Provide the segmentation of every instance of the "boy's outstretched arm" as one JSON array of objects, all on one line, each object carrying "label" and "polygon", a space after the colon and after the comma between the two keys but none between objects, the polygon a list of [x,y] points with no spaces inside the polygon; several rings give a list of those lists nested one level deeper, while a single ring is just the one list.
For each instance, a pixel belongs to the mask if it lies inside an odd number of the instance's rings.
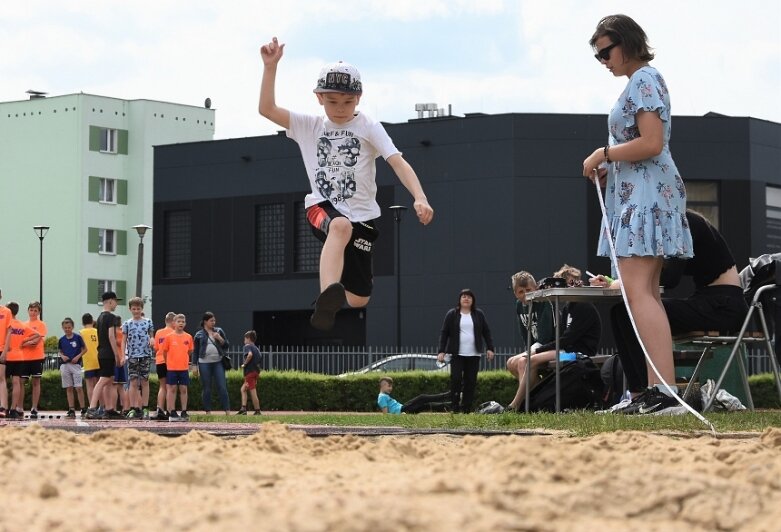
[{"label": "boy's outstretched arm", "polygon": [[289,128],[290,114],[288,110],[277,106],[275,99],[275,83],[277,66],[284,53],[284,44],[279,44],[275,36],[270,43],[263,45],[260,49],[260,53],[264,66],[261,84],[258,110],[260,114],[285,129]]},{"label": "boy's outstretched arm", "polygon": [[401,182],[414,198],[414,209],[421,223],[426,225],[432,221],[434,212],[433,209],[429,204],[418,178],[414,170],[402,156],[401,154],[394,154],[386,160],[394,171]]}]

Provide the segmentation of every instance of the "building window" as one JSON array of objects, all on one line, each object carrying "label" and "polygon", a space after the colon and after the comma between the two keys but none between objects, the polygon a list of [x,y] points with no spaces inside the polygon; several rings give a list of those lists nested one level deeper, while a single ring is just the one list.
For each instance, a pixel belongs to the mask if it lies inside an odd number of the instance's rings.
[{"label": "building window", "polygon": [[295,239],[294,260],[295,272],[300,273],[306,273],[317,272],[319,269],[319,261],[322,244],[312,233],[311,229],[306,217],[306,212],[303,202],[297,202],[294,207],[295,213],[294,221]]},{"label": "building window", "polygon": [[692,181],[686,181],[687,208],[697,211],[706,217],[716,229],[719,229],[720,203],[719,183],[715,181]]},{"label": "building window", "polygon": [[99,183],[99,201],[105,203],[110,203],[115,204],[117,201],[117,195],[116,191],[117,187],[117,181],[114,179],[104,178],[100,178]]},{"label": "building window", "polygon": [[279,274],[284,273],[285,267],[285,206],[281,203],[273,204],[257,205],[255,209],[255,274]]},{"label": "building window", "polygon": [[97,283],[98,287],[97,288],[98,297],[100,298],[103,293],[111,291],[117,293],[117,282],[114,280],[98,280]]},{"label": "building window", "polygon": [[766,186],[766,236],[767,240],[765,246],[767,253],[777,253],[781,252],[781,188],[769,186]]},{"label": "building window", "polygon": [[116,254],[116,231],[111,229],[99,229],[98,236],[98,253],[105,254],[109,254],[113,255]]},{"label": "building window", "polygon": [[164,217],[164,228],[163,278],[189,278],[191,274],[191,256],[192,252],[191,241],[191,212],[187,210],[167,211]]},{"label": "building window", "polygon": [[118,130],[114,129],[104,128],[100,130],[100,151],[108,153],[117,153],[118,137]]}]

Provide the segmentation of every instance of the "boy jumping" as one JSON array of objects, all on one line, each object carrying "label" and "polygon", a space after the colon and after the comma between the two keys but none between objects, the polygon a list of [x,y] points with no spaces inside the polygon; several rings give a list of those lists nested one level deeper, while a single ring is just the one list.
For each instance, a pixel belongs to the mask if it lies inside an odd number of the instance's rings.
[{"label": "boy jumping", "polygon": [[362,94],[362,84],[359,72],[354,66],[341,62],[326,66],[321,70],[314,92],[325,113],[326,117],[298,114],[276,105],[275,84],[277,67],[285,47],[274,37],[271,42],[261,47],[260,53],[264,66],[259,103],[259,113],[287,130],[287,136],[298,143],[310,182],[311,192],[304,198],[308,221],[316,237],[324,243],[320,258],[320,290],[310,322],[317,329],[327,331],[333,327],[336,314],[345,302],[352,307],[365,307],[369,301],[372,289],[372,247],[378,233],[374,223],[381,213],[376,198],[376,175],[375,158],[383,156],[414,199],[414,209],[421,223],[428,224],[432,219],[433,213],[416,174],[393,143],[382,125],[356,110]]}]

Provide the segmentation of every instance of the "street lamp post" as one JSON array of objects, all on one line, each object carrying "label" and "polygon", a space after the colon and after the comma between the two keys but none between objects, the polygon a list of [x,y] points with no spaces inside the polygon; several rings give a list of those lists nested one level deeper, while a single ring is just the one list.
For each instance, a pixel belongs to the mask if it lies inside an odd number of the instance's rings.
[{"label": "street lamp post", "polygon": [[400,352],[401,342],[401,270],[401,251],[400,244],[401,240],[400,225],[403,213],[408,209],[406,206],[398,205],[388,207],[393,211],[394,219],[396,223],[396,351]]},{"label": "street lamp post", "polygon": [[43,300],[42,296],[43,290],[43,241],[50,228],[51,227],[39,225],[33,227],[34,230],[39,239],[40,244],[39,257],[39,302],[41,305],[40,317],[43,318]]},{"label": "street lamp post", "polygon": [[138,252],[137,265],[136,288],[135,296],[142,298],[143,262],[143,255],[144,251],[143,240],[145,233],[152,228],[151,227],[143,224],[133,226],[139,237]]}]

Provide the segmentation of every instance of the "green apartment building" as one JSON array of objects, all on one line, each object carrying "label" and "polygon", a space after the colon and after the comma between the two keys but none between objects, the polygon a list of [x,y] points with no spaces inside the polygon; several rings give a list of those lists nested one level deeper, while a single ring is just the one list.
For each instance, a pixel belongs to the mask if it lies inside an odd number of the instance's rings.
[{"label": "green apartment building", "polygon": [[[114,290],[125,302],[136,293],[139,236],[133,225],[152,225],[153,193],[153,146],[213,139],[215,111],[207,108],[148,100],[128,100],[84,94],[72,94],[0,103],[0,285],[4,303],[14,300],[20,303],[20,319],[27,320],[27,303],[38,299],[42,283],[43,318],[51,335],[61,335],[60,321],[68,315],[79,325],[83,312],[99,313],[100,294],[106,290]],[[152,317],[152,243],[156,233],[153,227],[145,233],[141,295],[147,300],[146,315]],[[34,226],[49,226],[41,243]],[[124,318],[130,316],[125,303],[117,309]],[[39,263],[43,264],[41,284]]]}]

